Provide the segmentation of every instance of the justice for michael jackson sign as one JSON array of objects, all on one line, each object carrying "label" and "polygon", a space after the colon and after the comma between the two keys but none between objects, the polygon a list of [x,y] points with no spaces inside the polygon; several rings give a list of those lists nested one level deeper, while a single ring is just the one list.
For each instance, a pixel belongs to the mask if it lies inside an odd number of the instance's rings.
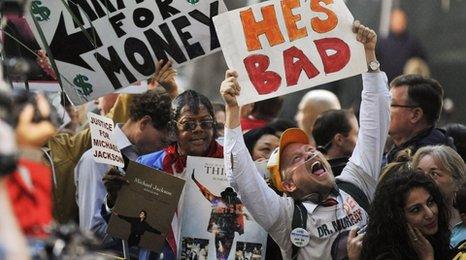
[{"label": "justice for michael jackson sign", "polygon": [[228,67],[237,70],[239,75],[238,81],[242,87],[241,94],[238,98],[240,105],[279,96],[329,82],[359,74],[367,70],[363,45],[356,40],[356,36],[352,31],[353,18],[350,12],[342,0],[274,0],[235,10],[214,17],[214,22]]},{"label": "justice for michael jackson sign", "polygon": [[56,63],[64,90],[74,104],[82,104],[140,80],[148,78],[155,70],[155,61],[172,59],[175,67],[220,50],[220,46],[211,17],[227,10],[222,0],[205,0],[201,1],[173,0],[33,0],[27,19],[37,39],[41,39],[42,47],[47,46]]}]

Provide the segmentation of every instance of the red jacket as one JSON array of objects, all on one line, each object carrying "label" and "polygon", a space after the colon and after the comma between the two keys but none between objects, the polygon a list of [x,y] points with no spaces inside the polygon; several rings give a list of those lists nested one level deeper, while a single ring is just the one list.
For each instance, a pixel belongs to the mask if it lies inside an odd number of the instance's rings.
[{"label": "red jacket", "polygon": [[[52,222],[52,178],[50,168],[44,164],[39,162],[35,162],[25,159],[20,159],[17,171],[6,178],[6,184],[13,208],[14,212],[23,231],[26,235],[36,237],[45,237],[46,235],[44,228]],[[19,171],[28,171],[32,185],[32,187],[28,186]]]}]

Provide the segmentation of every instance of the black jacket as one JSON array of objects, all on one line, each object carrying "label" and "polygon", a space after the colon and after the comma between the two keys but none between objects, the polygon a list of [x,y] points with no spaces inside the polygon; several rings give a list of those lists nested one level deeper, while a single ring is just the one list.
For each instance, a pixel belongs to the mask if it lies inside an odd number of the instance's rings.
[{"label": "black jacket", "polygon": [[428,128],[406,142],[399,146],[394,145],[388,153],[387,156],[387,163],[392,162],[396,157],[399,152],[407,148],[411,150],[413,154],[420,148],[424,146],[435,145],[446,145],[456,150],[455,146],[454,146],[452,138],[448,137],[443,129],[433,128]]}]

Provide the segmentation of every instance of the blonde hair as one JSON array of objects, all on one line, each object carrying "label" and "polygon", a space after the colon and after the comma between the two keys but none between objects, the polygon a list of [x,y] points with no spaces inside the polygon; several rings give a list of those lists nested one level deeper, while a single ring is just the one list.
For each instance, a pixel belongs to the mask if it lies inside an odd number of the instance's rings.
[{"label": "blonde hair", "polygon": [[405,65],[403,70],[403,74],[413,74],[420,75],[426,78],[430,77],[430,71],[429,67],[425,61],[423,59],[415,57],[408,60]]},{"label": "blonde hair", "polygon": [[414,155],[412,160],[413,166],[417,168],[421,159],[426,155],[432,156],[437,163],[438,163],[451,174],[457,187],[459,187],[463,184],[466,167],[464,162],[460,155],[453,149],[447,146],[443,145],[437,145],[433,146],[426,146],[419,149]]}]

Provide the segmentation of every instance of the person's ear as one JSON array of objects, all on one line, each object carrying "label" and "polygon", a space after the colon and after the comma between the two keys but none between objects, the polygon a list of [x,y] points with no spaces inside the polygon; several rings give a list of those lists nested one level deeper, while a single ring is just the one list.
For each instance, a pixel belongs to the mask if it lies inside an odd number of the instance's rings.
[{"label": "person's ear", "polygon": [[333,138],[333,140],[332,144],[334,144],[340,147],[343,146],[344,141],[345,141],[344,137],[341,133],[337,133]]},{"label": "person's ear", "polygon": [[144,131],[147,127],[148,126],[151,124],[152,124],[152,120],[150,116],[146,115],[144,117],[139,120],[139,127],[140,131]]},{"label": "person's ear", "polygon": [[285,180],[287,181],[283,181],[282,184],[285,191],[285,192],[290,193],[291,193],[297,190],[297,188],[293,181],[291,180]]},{"label": "person's ear", "polygon": [[424,117],[423,110],[419,107],[415,107],[417,108],[412,109],[412,114],[411,112],[410,120],[413,124],[416,123],[420,122]]}]

